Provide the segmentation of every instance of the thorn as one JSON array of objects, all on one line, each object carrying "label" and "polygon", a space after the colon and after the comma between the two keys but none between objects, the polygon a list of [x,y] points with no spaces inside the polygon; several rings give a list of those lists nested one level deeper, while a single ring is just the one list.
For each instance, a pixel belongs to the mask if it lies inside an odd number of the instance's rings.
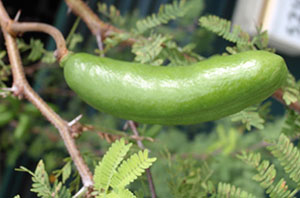
[{"label": "thorn", "polygon": [[0,92],[0,96],[5,97],[9,96],[8,95],[8,93],[12,93],[20,99],[22,99],[22,95],[20,91],[17,87],[18,86],[11,86],[13,87],[8,87],[0,88],[0,91],[4,91],[2,92]]},{"label": "thorn", "polygon": [[128,129],[129,125],[129,122],[128,124],[129,121],[126,121],[123,127],[123,129],[124,131]]},{"label": "thorn", "polygon": [[8,87],[0,88],[0,90],[2,90],[8,92],[13,92],[17,91],[17,88],[14,86],[10,87]]},{"label": "thorn", "polygon": [[87,193],[88,188],[85,186],[84,186],[71,198],[77,198],[82,197],[82,196],[86,191]]},{"label": "thorn", "polygon": [[82,117],[82,114],[81,114],[68,123],[69,128],[70,127],[77,123]]},{"label": "thorn", "polygon": [[101,53],[101,56],[104,57],[103,48],[103,44],[101,34],[101,30],[99,30],[96,35],[96,39],[98,47]]},{"label": "thorn", "polygon": [[0,88],[1,91],[7,92],[14,93],[18,92],[18,90],[16,86],[11,86],[13,87],[6,87]]},{"label": "thorn", "polygon": [[71,15],[69,14],[73,11],[72,10],[69,6],[67,10],[67,15]]},{"label": "thorn", "polygon": [[15,22],[19,21],[20,16],[21,14],[21,10],[18,10],[17,14],[15,15],[14,20]]},{"label": "thorn", "polygon": [[58,50],[55,50],[53,53],[54,57],[57,58],[58,58]]}]

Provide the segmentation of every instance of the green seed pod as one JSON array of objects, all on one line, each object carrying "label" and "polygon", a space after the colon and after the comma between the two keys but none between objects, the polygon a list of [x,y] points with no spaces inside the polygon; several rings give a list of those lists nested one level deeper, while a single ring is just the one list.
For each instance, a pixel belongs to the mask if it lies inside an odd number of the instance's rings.
[{"label": "green seed pod", "polygon": [[268,97],[285,82],[287,74],[287,67],[282,57],[265,51],[248,51],[237,54],[226,56],[216,56],[188,66],[178,66],[172,67],[156,66],[120,61],[91,55],[84,53],[77,53],[68,55],[61,63],[64,68],[64,74],[67,84],[86,102],[98,110],[111,114],[117,117],[143,123],[168,125],[187,124],[192,124],[219,119],[225,116],[238,112],[247,107],[262,101]]}]

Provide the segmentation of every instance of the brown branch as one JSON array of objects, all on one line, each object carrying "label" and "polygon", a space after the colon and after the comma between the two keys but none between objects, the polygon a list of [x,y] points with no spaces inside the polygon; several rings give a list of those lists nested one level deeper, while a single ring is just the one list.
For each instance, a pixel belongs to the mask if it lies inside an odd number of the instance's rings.
[{"label": "brown branch", "polygon": [[9,27],[5,27],[10,31],[11,34],[16,34],[27,32],[43,32],[50,35],[55,41],[57,46],[57,50],[56,55],[57,59],[60,60],[66,55],[68,54],[68,51],[66,45],[65,40],[61,32],[54,27],[50,25],[41,23],[33,22],[22,22],[22,23],[11,21],[8,26]]},{"label": "brown branch", "polygon": [[[285,101],[283,99],[283,90],[281,89],[277,89],[279,90],[276,90],[272,97],[276,99],[278,101],[285,105],[286,105]],[[289,105],[288,106],[289,108],[294,110],[298,112],[299,114],[300,112],[300,105],[299,101],[292,103]]]},{"label": "brown branch", "polygon": [[[150,168],[148,168],[147,170],[146,168],[146,173],[148,181],[149,187],[151,194],[151,198],[155,198],[157,197],[155,187],[152,176]],[[136,126],[136,123],[133,123],[135,122],[130,120],[128,121],[127,122],[130,128],[134,134],[134,135],[138,137],[139,135],[139,133]],[[137,143],[139,147],[143,150],[146,149],[141,140],[137,140]]]},{"label": "brown branch", "polygon": [[71,10],[83,20],[90,30],[95,36],[100,34],[103,40],[113,32],[116,33],[121,33],[122,31],[118,29],[111,25],[107,24],[100,20],[98,16],[82,1],[80,0],[65,0],[66,3]]},{"label": "brown branch", "polygon": [[[102,21],[82,0],[65,0],[66,3],[73,13],[81,18],[85,23],[87,25],[89,29],[99,42],[99,35],[101,35],[101,39],[103,40],[113,34],[118,33],[123,33],[124,31]],[[129,38],[129,39],[123,42],[123,44],[127,45],[131,45],[135,43],[137,41],[133,38]]]},{"label": "brown branch", "polygon": [[24,22],[20,23],[15,20],[10,19],[10,18],[6,12],[2,3],[1,4],[1,8],[2,6],[1,13],[1,25],[3,29],[4,29],[11,34],[9,35],[15,36],[18,34],[26,32],[43,32],[50,35],[55,41],[57,46],[57,50],[56,55],[59,61],[60,60],[68,53],[66,46],[65,40],[61,32],[54,27],[50,25],[41,23],[31,22]]},{"label": "brown branch", "polygon": [[63,140],[68,151],[74,162],[81,177],[84,187],[91,187],[93,184],[92,175],[76,146],[74,139],[71,136],[71,131],[68,123],[64,120],[49,107],[46,102],[43,101],[31,87],[26,79],[16,41],[15,37],[6,29],[10,24],[12,20],[9,17],[3,5],[1,0],[0,1],[0,21],[1,27],[5,40],[8,55],[11,66],[13,77],[13,91],[16,96],[23,96],[38,108],[43,115],[57,128]]}]

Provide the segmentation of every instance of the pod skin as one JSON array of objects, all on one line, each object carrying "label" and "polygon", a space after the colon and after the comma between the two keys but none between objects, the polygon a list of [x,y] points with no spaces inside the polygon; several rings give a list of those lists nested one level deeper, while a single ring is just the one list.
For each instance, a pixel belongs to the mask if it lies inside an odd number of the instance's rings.
[{"label": "pod skin", "polygon": [[268,97],[285,82],[287,74],[287,67],[282,57],[265,51],[248,51],[237,54],[226,56],[216,56],[200,62],[187,66],[177,66],[173,67],[153,66],[143,64],[120,61],[96,56],[84,53],[76,53],[68,55],[61,63],[64,68],[64,75],[67,83],[79,96],[83,100],[98,110],[111,114],[117,117],[142,123],[169,125],[193,124],[208,121],[215,120],[240,111],[249,106],[262,101]]}]

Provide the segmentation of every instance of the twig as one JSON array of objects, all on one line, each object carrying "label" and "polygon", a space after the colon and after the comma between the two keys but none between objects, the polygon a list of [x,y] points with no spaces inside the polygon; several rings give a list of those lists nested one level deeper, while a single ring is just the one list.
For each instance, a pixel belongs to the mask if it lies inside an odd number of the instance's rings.
[{"label": "twig", "polygon": [[[151,197],[154,198],[156,198],[157,197],[155,189],[155,187],[152,176],[150,168],[148,168],[147,170],[146,168],[146,173],[148,181],[149,187],[151,193]],[[127,120],[127,123],[134,134],[135,136],[139,136],[139,133],[137,129],[136,125],[133,121],[129,120],[128,122]],[[144,150],[145,149],[146,149],[141,140],[137,140],[137,143],[140,148]]]},{"label": "twig", "polygon": [[43,32],[50,35],[55,40],[57,47],[56,56],[59,61],[66,55],[68,54],[68,51],[66,47],[65,40],[63,36],[60,31],[59,31],[54,27],[50,25],[41,23],[31,22],[21,22],[23,23],[15,22],[10,22],[7,28],[10,33],[13,34],[27,32]]},{"label": "twig", "polygon": [[[283,99],[283,93],[282,89],[278,89],[278,91],[277,89],[273,95],[273,98],[285,105],[286,105],[285,101]],[[298,112],[299,114],[300,112],[300,105],[299,101],[292,103],[289,105],[288,106],[289,108],[294,110]]]},{"label": "twig", "polygon": [[91,31],[95,36],[99,34],[100,31],[101,35],[101,36],[103,39],[107,37],[110,33],[111,32],[117,32],[121,33],[122,31],[112,26],[101,21],[97,15],[82,1],[80,0],[65,0],[65,1],[68,6],[72,11],[74,13],[82,18],[82,19],[86,24]]},{"label": "twig", "polygon": [[[97,39],[97,35],[99,35],[99,31],[102,39],[103,40],[105,40],[105,38],[111,36],[113,32],[114,33],[123,33],[124,31],[117,28],[100,20],[98,16],[81,0],[65,0],[66,3],[73,13],[81,18],[85,23],[88,27],[92,33]],[[123,44],[131,45],[136,42],[134,38],[130,38],[122,43],[125,43]]]},{"label": "twig", "polygon": [[[136,127],[136,123],[135,125],[134,121],[129,120],[128,123],[129,126],[132,131],[133,132],[135,136],[139,136],[139,133]],[[140,148],[144,150],[145,148],[145,146],[143,144],[141,140],[137,140],[137,143]]]},{"label": "twig", "polygon": [[[2,29],[4,29],[11,34],[10,35],[16,36],[18,34],[31,31],[38,32],[43,32],[50,35],[55,41],[57,46],[57,50],[56,54],[58,59],[59,60],[65,56],[66,54],[67,56],[68,51],[66,47],[65,40],[61,32],[54,27],[50,25],[41,23],[31,22],[24,22],[20,23],[15,20],[11,20],[7,13],[6,12],[3,5],[1,0],[1,23]],[[17,20],[20,14],[17,14],[15,18]]]},{"label": "twig", "polygon": [[2,31],[5,39],[7,51],[9,59],[11,66],[13,78],[13,87],[12,85],[14,95],[19,96],[23,96],[38,108],[43,115],[58,129],[61,136],[70,155],[74,162],[81,177],[84,187],[91,187],[93,184],[92,175],[76,146],[74,139],[71,136],[71,132],[67,122],[64,120],[49,107],[46,102],[43,101],[31,87],[25,77],[20,55],[18,49],[15,37],[10,33],[11,29],[7,30],[8,26],[14,23],[9,17],[3,5],[1,0],[0,1],[0,22]]}]

